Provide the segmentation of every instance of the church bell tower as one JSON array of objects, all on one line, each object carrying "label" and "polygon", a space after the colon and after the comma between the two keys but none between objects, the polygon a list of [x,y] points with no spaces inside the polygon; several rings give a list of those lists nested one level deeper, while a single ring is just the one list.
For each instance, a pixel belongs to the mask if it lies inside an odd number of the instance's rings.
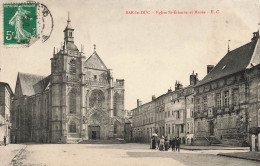
[{"label": "church bell tower", "polygon": [[51,70],[51,83],[50,87],[51,107],[51,122],[50,120],[52,130],[51,137],[51,141],[55,143],[60,141],[64,143],[68,142],[71,139],[84,137],[85,134],[84,127],[82,124],[83,119],[82,118],[85,112],[84,100],[84,81],[85,77],[83,71],[83,65],[85,61],[85,58],[82,47],[80,51],[74,43],[74,30],[71,25],[71,21],[68,15],[67,25],[64,31],[64,42],[62,42],[60,50],[59,48],[56,52],[54,48],[53,58],[51,58],[52,69]]}]

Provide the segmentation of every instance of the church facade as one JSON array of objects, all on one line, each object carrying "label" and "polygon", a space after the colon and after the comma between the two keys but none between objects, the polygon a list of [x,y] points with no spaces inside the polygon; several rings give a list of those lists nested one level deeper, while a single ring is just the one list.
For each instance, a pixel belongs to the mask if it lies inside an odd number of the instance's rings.
[{"label": "church facade", "polygon": [[64,42],[63,46],[59,51],[54,49],[53,57],[51,59],[51,74],[46,77],[30,74],[18,73],[14,98],[12,105],[12,119],[13,125],[11,135],[12,142],[29,142],[52,143],[63,142],[61,143],[72,142],[78,142],[82,140],[97,139],[124,138],[124,127],[125,123],[124,116],[124,79],[118,79],[114,80],[111,70],[107,68],[95,50],[91,56],[87,60],[82,50],[79,50],[74,43],[74,31],[68,18],[66,29],[64,31]]}]

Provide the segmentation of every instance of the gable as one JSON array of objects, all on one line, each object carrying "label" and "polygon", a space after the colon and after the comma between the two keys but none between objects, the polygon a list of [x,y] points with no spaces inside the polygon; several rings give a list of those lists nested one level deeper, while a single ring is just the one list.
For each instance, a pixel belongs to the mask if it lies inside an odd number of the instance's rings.
[{"label": "gable", "polygon": [[95,51],[85,62],[84,67],[89,68],[101,70],[107,70],[107,68],[101,59]]},{"label": "gable", "polygon": [[15,94],[19,96],[26,95],[26,96],[30,96],[36,94],[36,92],[34,88],[34,85],[45,78],[44,76],[35,75],[33,74],[21,73],[19,72],[18,74],[16,88],[16,92]]}]

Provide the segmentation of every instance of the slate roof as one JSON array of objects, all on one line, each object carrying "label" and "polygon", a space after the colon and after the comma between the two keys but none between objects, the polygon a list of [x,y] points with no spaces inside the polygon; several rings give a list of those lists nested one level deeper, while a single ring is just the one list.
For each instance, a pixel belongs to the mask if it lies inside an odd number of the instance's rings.
[{"label": "slate roof", "polygon": [[[212,70],[212,71],[205,76],[197,85],[198,86],[202,85],[207,83],[218,79],[244,70],[251,64],[251,60],[254,59],[258,59],[253,57],[254,52],[258,40],[254,40],[238,48],[227,53],[218,63]],[[260,62],[255,62],[258,63]]]},{"label": "slate roof", "polygon": [[102,70],[108,70],[106,66],[99,56],[96,52],[95,50],[94,53],[85,61],[84,66],[84,67],[97,69]]},{"label": "slate roof", "polygon": [[20,73],[19,71],[18,76],[18,77],[20,81],[22,93],[24,95],[30,96],[40,92],[44,91],[47,86],[48,85],[50,80],[50,76],[47,77],[38,75],[31,74],[25,73]]}]

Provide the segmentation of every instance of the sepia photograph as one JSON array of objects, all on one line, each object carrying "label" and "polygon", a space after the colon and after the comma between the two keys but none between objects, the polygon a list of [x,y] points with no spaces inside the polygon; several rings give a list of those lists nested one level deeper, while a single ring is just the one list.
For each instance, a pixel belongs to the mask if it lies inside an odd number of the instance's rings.
[{"label": "sepia photograph", "polygon": [[144,166],[225,166],[256,166],[260,164],[260,0],[97,0],[1,0],[0,5],[0,153],[0,165],[7,166]]}]

